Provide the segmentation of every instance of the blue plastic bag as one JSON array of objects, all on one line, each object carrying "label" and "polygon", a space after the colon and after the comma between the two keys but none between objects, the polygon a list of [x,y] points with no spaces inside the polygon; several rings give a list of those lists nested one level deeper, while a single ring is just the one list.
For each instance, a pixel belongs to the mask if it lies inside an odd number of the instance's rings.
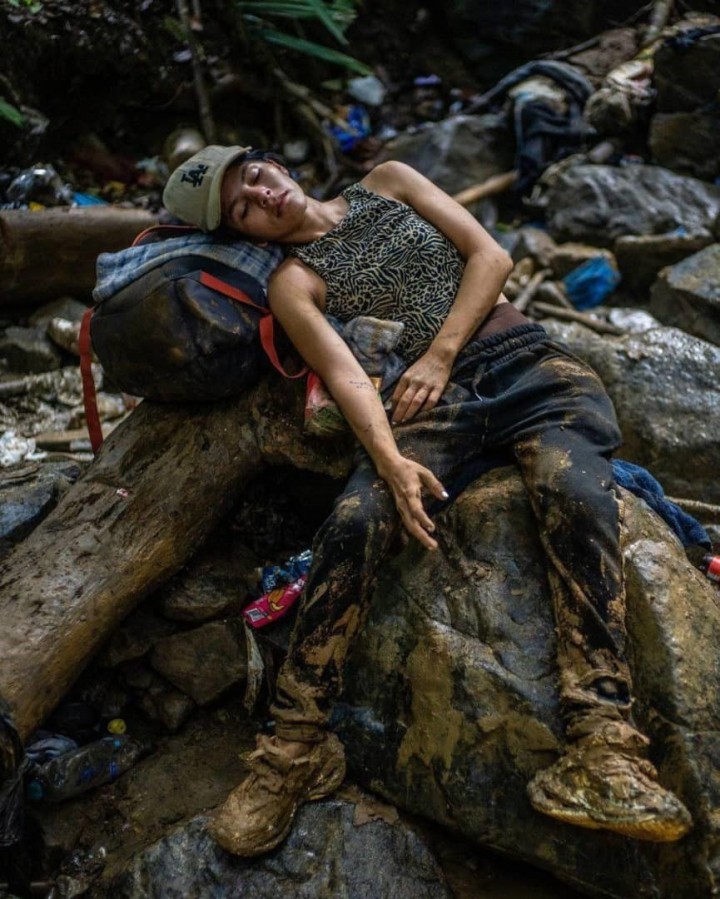
[{"label": "blue plastic bag", "polygon": [[563,280],[568,297],[577,310],[583,310],[592,308],[600,304],[620,283],[621,275],[605,256],[599,256],[582,264],[569,273]]}]

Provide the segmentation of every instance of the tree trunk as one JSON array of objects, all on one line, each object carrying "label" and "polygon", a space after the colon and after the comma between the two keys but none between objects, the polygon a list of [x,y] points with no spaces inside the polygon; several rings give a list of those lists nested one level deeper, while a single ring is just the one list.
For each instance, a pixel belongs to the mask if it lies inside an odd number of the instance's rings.
[{"label": "tree trunk", "polygon": [[56,508],[0,565],[0,658],[0,696],[9,703],[20,735],[25,738],[38,727],[62,697],[102,643],[138,601],[178,570],[201,543],[247,482],[266,464],[288,463],[340,476],[347,470],[346,444],[326,449],[301,435],[302,387],[285,383],[271,397],[269,381],[242,398],[208,406],[174,406],[143,403],[113,432],[84,476],[71,488]]},{"label": "tree trunk", "polygon": [[82,298],[80,294],[89,294],[95,284],[95,262],[99,253],[117,251],[130,245],[137,234],[157,221],[156,215],[143,210],[106,207],[61,208],[48,209],[41,212],[17,211],[1,211],[0,217],[0,308],[14,306],[34,306],[66,294]]}]

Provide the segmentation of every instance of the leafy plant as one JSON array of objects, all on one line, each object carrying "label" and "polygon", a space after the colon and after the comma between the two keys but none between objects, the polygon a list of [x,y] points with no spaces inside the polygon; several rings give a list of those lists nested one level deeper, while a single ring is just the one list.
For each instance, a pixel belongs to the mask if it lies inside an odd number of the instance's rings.
[{"label": "leafy plant", "polygon": [[0,118],[5,119],[20,128],[24,122],[24,117],[20,111],[16,107],[0,98]]},{"label": "leafy plant", "polygon": [[30,13],[34,14],[38,12],[42,9],[43,5],[39,0],[9,0],[9,3],[13,6],[17,8],[23,7],[27,8]]},{"label": "leafy plant", "polygon": [[325,45],[287,32],[266,21],[266,17],[287,18],[297,22],[306,21],[315,21],[323,25],[333,38],[344,47],[349,45],[344,33],[356,18],[355,0],[333,0],[329,3],[322,0],[250,0],[238,0],[238,8],[248,25],[256,29],[256,34],[265,41],[336,64],[364,75],[371,73],[371,69],[355,58]]}]

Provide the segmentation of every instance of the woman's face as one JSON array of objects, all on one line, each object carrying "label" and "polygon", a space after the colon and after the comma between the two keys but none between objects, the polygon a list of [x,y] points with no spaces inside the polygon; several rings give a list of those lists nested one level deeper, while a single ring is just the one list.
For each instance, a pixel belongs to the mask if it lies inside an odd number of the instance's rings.
[{"label": "woman's face", "polygon": [[289,175],[285,168],[272,160],[250,160],[231,167],[224,176],[221,191],[222,225],[254,239],[277,241],[289,240],[302,221],[305,211],[307,198],[301,188]]}]

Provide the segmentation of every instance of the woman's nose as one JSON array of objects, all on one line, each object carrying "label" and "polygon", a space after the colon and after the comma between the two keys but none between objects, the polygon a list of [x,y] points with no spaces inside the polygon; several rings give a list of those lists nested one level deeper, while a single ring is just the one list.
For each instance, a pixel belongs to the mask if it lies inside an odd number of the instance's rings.
[{"label": "woman's nose", "polygon": [[270,189],[266,186],[250,186],[250,197],[263,208],[268,205],[271,195]]}]

